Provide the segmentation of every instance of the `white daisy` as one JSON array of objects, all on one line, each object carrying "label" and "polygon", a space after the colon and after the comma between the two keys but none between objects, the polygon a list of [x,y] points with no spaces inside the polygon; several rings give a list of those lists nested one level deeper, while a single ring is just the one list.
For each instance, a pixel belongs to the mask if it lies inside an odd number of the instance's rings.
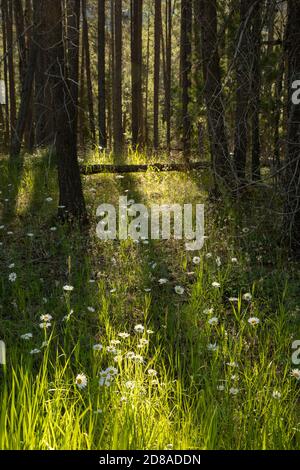
[{"label": "white daisy", "polygon": [[213,326],[218,325],[219,321],[217,317],[212,317],[212,318],[208,320],[208,323]]},{"label": "white daisy", "polygon": [[96,351],[101,351],[103,348],[102,344],[96,344],[94,345],[93,346],[93,350]]},{"label": "white daisy", "polygon": [[63,290],[67,292],[70,292],[74,290],[74,287],[70,285],[65,285],[64,287],[63,285]]},{"label": "white daisy", "polygon": [[12,281],[12,283],[16,281],[17,277],[17,274],[13,272],[11,273],[10,273],[8,278],[11,283]]},{"label": "white daisy", "polygon": [[197,265],[200,264],[201,260],[201,258],[196,256],[193,258],[193,264]]},{"label": "white daisy", "polygon": [[135,326],[134,329],[135,331],[139,333],[143,333],[144,331],[144,326],[141,324],[139,324]]},{"label": "white daisy", "polygon": [[252,300],[252,296],[251,293],[246,293],[243,295],[243,299],[246,301],[250,301]]},{"label": "white daisy", "polygon": [[248,319],[248,323],[253,326],[255,326],[259,324],[260,323],[260,319],[256,317],[252,317]]},{"label": "white daisy", "polygon": [[54,318],[49,314],[44,314],[40,316],[40,320],[43,322],[52,322],[50,321]]},{"label": "white daisy", "polygon": [[300,370],[298,369],[293,369],[291,372],[291,376],[297,379],[298,380],[300,380]]},{"label": "white daisy", "polygon": [[182,286],[175,286],[175,289],[174,289],[177,294],[179,295],[183,295],[185,290],[184,289]]},{"label": "white daisy", "polygon": [[87,379],[86,375],[81,373],[76,376],[75,383],[79,389],[84,389],[87,385],[88,380]]},{"label": "white daisy", "polygon": [[221,287],[220,283],[216,282],[213,282],[212,285],[212,287],[216,288],[220,288]]},{"label": "white daisy", "polygon": [[20,336],[20,338],[24,340],[28,340],[32,338],[33,336],[33,334],[31,333],[26,333]]}]

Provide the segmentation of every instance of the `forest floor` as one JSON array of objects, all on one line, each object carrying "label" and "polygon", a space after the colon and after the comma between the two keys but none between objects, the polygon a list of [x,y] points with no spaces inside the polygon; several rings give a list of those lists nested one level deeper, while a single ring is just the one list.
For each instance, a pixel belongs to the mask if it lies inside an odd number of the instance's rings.
[{"label": "forest floor", "polygon": [[[205,172],[134,174],[121,178],[117,175],[101,175],[82,177],[90,219],[88,234],[58,224],[56,217],[58,198],[56,172],[47,155],[26,156],[18,169],[10,167],[5,156],[0,161],[0,338],[6,342],[7,367],[0,366],[0,449],[298,449],[300,444],[299,379],[296,365],[292,365],[293,341],[300,340],[299,264],[290,260],[278,241],[280,226],[280,202],[275,191],[269,188],[250,191],[244,199],[236,204],[229,200],[214,204],[208,200],[209,177]],[[200,252],[187,252],[183,241],[100,241],[96,235],[96,209],[103,201],[118,205],[119,195],[150,205],[154,203],[205,203],[205,246]],[[141,158],[136,155],[131,161],[141,163]]]}]

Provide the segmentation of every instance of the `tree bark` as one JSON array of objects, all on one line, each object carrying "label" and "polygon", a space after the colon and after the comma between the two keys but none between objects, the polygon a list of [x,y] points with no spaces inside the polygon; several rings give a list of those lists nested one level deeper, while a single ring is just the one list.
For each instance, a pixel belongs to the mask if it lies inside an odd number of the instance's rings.
[{"label": "tree bark", "polygon": [[114,3],[114,60],[113,93],[113,118],[114,140],[114,152],[116,156],[121,156],[123,145],[123,128],[122,119],[123,115],[122,108],[122,0],[115,0]]},{"label": "tree bark", "polygon": [[154,100],[153,133],[153,146],[155,151],[157,151],[159,147],[159,101],[160,79],[160,59],[161,27],[161,0],[155,0],[155,8],[154,31]]},{"label": "tree bark", "polygon": [[220,180],[230,182],[229,179],[231,167],[229,156],[225,125],[224,116],[223,95],[222,91],[220,59],[218,49],[217,22],[217,9],[216,0],[201,0],[201,8],[202,14],[200,17],[201,39],[202,51],[201,51],[203,67],[204,87],[204,94],[207,110],[207,118],[213,170],[215,181],[215,187],[214,192],[218,193],[218,184]]},{"label": "tree bark", "polygon": [[189,106],[190,98],[189,94],[191,86],[191,67],[192,69],[191,58],[192,48],[191,44],[192,22],[192,0],[181,0],[181,71],[182,113],[182,138],[184,159],[188,159],[191,149],[191,120],[189,112]]},{"label": "tree bark", "polygon": [[287,178],[286,195],[285,226],[285,234],[288,239],[290,248],[296,253],[298,258],[300,255],[300,240],[299,236],[300,232],[300,104],[295,104],[292,100],[292,85],[294,81],[300,79],[300,31],[299,27],[300,21],[300,2],[297,0],[288,0],[288,18],[287,39],[286,43],[288,59],[288,111],[289,109],[287,140],[287,165],[288,163],[286,178]]},{"label": "tree bark", "polygon": [[77,113],[77,107],[72,98],[69,83],[66,75],[64,41],[61,0],[45,0],[44,8],[47,12],[47,34],[48,46],[47,51],[49,67],[49,78],[51,86],[53,90],[53,104],[55,120],[55,149],[58,161],[59,197],[59,216],[63,219],[71,220],[76,219],[83,223],[87,222],[87,217],[81,183],[74,132],[74,120]]},{"label": "tree bark", "polygon": [[99,144],[102,149],[106,149],[107,145],[106,116],[106,86],[105,67],[106,63],[105,56],[105,21],[106,17],[105,10],[106,3],[105,0],[98,0],[98,102],[99,138]]},{"label": "tree bark", "polygon": [[143,8],[143,0],[131,0],[131,75],[132,97],[132,142],[133,148],[137,148],[137,146],[141,146],[143,142],[143,117],[142,84],[142,70],[143,66],[142,45],[142,30]]}]

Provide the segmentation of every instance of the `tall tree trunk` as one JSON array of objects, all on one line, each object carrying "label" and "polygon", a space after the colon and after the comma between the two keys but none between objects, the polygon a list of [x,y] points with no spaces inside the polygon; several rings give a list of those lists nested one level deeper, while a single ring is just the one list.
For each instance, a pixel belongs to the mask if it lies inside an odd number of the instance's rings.
[{"label": "tall tree trunk", "polygon": [[145,83],[145,102],[144,123],[144,129],[145,143],[148,148],[149,142],[149,133],[148,114],[148,110],[149,88],[149,83],[150,61],[150,23],[151,25],[150,18],[150,12],[148,12],[147,19],[147,37],[146,58]]},{"label": "tall tree trunk", "polygon": [[6,20],[6,35],[7,39],[8,61],[8,68],[9,88],[10,122],[10,129],[11,133],[14,131],[16,123],[16,105],[15,82],[14,57],[13,50],[14,50],[13,43],[13,0],[3,0],[4,7]]},{"label": "tall tree trunk", "polygon": [[34,23],[27,66],[23,73],[25,73],[23,79],[21,95],[21,100],[15,129],[12,133],[12,137],[10,154],[13,159],[19,156],[21,149],[22,142],[28,116],[30,109],[30,105],[34,78],[39,49],[37,39],[37,26],[40,18],[39,9],[40,0],[33,0],[34,14]]},{"label": "tall tree trunk", "polygon": [[6,19],[7,11],[6,4],[6,0],[2,0],[1,6],[2,22],[2,30],[3,52],[4,57],[3,62],[4,73],[5,95],[5,137],[4,141],[6,145],[8,145],[10,136],[10,124],[9,101],[9,88],[8,73],[7,46],[7,42]]},{"label": "tall tree trunk", "polygon": [[235,139],[235,151],[234,156],[237,175],[238,179],[245,179],[246,173],[246,166],[248,146],[248,130],[250,109],[251,89],[251,22],[253,11],[253,3],[257,0],[240,0],[240,28],[237,40],[235,62],[236,60],[236,84],[237,88],[236,99],[236,116]]},{"label": "tall tree trunk", "polygon": [[160,79],[160,54],[161,32],[161,0],[155,0],[155,8],[154,31],[154,100],[153,133],[153,146],[155,151],[157,151],[159,147],[159,101]]},{"label": "tall tree trunk", "polygon": [[122,110],[122,0],[115,0],[114,3],[114,60],[113,93],[113,118],[114,140],[114,152],[117,157],[122,153],[123,141],[123,128],[122,119],[123,115]]},{"label": "tall tree trunk", "polygon": [[285,229],[289,242],[290,248],[295,251],[296,255],[300,258],[300,240],[299,236],[300,232],[300,104],[293,103],[292,96],[292,85],[294,81],[300,79],[300,31],[299,27],[300,21],[300,2],[297,0],[288,0],[288,17],[287,40],[286,44],[288,57],[288,84],[289,88],[288,97],[289,100],[288,105],[289,113],[287,142],[288,140],[287,151],[287,183],[286,192]]},{"label": "tall tree trunk", "polygon": [[261,89],[261,31],[262,27],[261,18],[262,10],[260,2],[256,2],[254,6],[252,30],[251,38],[253,54],[252,63],[252,141],[252,180],[259,180],[261,176],[260,163],[261,144],[260,139],[260,113],[261,97],[260,93]]},{"label": "tall tree trunk", "polygon": [[181,70],[182,112],[182,133],[183,153],[186,160],[189,157],[191,148],[191,119],[189,113],[189,105],[190,99],[189,95],[191,84],[191,57],[192,49],[191,45],[192,23],[192,0],[181,0]]},{"label": "tall tree trunk", "polygon": [[106,64],[105,57],[105,18],[106,20],[105,9],[106,4],[105,0],[98,0],[98,101],[99,137],[99,144],[101,148],[105,149],[107,146],[106,116],[106,88],[105,65]]},{"label": "tall tree trunk", "polygon": [[218,192],[218,183],[220,179],[224,180],[229,178],[231,166],[229,156],[225,125],[224,116],[223,95],[222,91],[221,76],[220,59],[218,49],[217,22],[217,9],[216,0],[201,0],[201,8],[202,14],[200,18],[202,56],[204,83],[204,94],[207,110],[207,116],[209,136],[213,168],[215,180],[215,192]]},{"label": "tall tree trunk", "polygon": [[77,150],[77,140],[78,118],[79,83],[79,59],[80,39],[80,35],[79,31],[80,27],[80,0],[67,0],[67,27],[68,49],[68,79],[71,98],[74,106],[76,108],[76,112],[72,120],[73,129],[72,130],[74,138],[74,145]]},{"label": "tall tree trunk", "polygon": [[55,148],[58,161],[59,195],[59,215],[64,219],[71,219],[76,218],[82,223],[86,222],[87,218],[81,183],[77,154],[76,141],[74,133],[74,119],[76,119],[77,107],[72,98],[68,80],[66,76],[64,41],[62,13],[62,5],[61,0],[45,0],[44,7],[47,12],[47,34],[48,46],[47,50],[49,69],[49,78],[53,91],[53,102],[55,121]]},{"label": "tall tree trunk", "polygon": [[95,145],[96,140],[95,121],[94,111],[93,96],[93,90],[91,72],[91,61],[90,54],[89,35],[89,31],[87,17],[87,5],[86,0],[82,0],[82,6],[83,28],[83,43],[85,51],[86,66],[87,88],[88,105],[89,111],[90,128],[92,140]]},{"label": "tall tree trunk", "polygon": [[132,97],[132,142],[133,148],[142,145],[143,135],[143,121],[142,117],[143,113],[142,110],[143,106],[142,95],[142,69],[143,65],[142,46],[142,30],[143,8],[143,0],[131,0],[131,75]]},{"label": "tall tree trunk", "polygon": [[166,0],[166,79],[165,102],[166,124],[166,142],[169,153],[171,149],[171,92],[172,70],[172,0]]}]

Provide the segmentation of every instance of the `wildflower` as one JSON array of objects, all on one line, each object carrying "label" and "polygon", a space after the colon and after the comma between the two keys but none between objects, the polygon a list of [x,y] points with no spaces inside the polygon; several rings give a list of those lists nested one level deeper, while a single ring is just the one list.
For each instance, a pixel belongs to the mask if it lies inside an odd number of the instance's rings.
[{"label": "wildflower", "polygon": [[212,285],[212,287],[216,288],[220,288],[221,284],[220,286],[220,283],[216,282],[213,282]]},{"label": "wildflower", "polygon": [[48,341],[44,341],[41,346],[43,348],[48,347],[48,343],[49,345]]},{"label": "wildflower", "polygon": [[130,334],[125,332],[122,332],[117,335],[123,339],[127,339],[126,338],[130,337]]},{"label": "wildflower", "polygon": [[273,398],[276,399],[280,399],[282,395],[281,394],[279,391],[275,390],[274,390],[272,394]]},{"label": "wildflower", "polygon": [[158,283],[161,285],[163,285],[167,283],[168,281],[168,280],[164,278],[160,278],[162,279],[159,279]]},{"label": "wildflower", "polygon": [[183,295],[184,291],[184,288],[180,286],[176,286],[175,288],[175,292],[179,295]]},{"label": "wildflower", "polygon": [[196,257],[193,258],[193,264],[197,265],[200,264],[201,260],[201,258],[196,256]]},{"label": "wildflower", "polygon": [[96,344],[94,345],[93,346],[93,350],[96,351],[101,351],[103,348],[102,344]]},{"label": "wildflower", "polygon": [[51,327],[51,323],[49,322],[43,322],[39,324],[39,327],[42,329],[49,329],[47,328]]},{"label": "wildflower", "polygon": [[212,258],[212,253],[208,253],[205,255],[207,259]]},{"label": "wildflower", "polygon": [[15,263],[11,263],[8,267],[9,269],[13,269],[15,267]]},{"label": "wildflower", "polygon": [[63,285],[63,290],[67,292],[70,292],[74,290],[74,287],[70,285],[65,285],[64,287]]},{"label": "wildflower", "polygon": [[230,394],[235,396],[236,395],[239,393],[239,389],[237,388],[231,387],[233,388],[230,388],[229,392]]},{"label": "wildflower", "polygon": [[239,302],[237,301],[240,300],[236,297],[230,297],[228,300],[233,303]]},{"label": "wildflower", "polygon": [[238,263],[238,259],[234,257],[232,259],[231,257],[231,262],[235,264]]},{"label": "wildflower", "polygon": [[128,381],[125,383],[125,387],[129,389],[129,390],[133,390],[135,387],[135,382],[133,381]]},{"label": "wildflower", "polygon": [[57,231],[57,227],[54,226],[50,228],[50,231],[53,232]]},{"label": "wildflower", "polygon": [[13,272],[11,273],[10,273],[8,278],[11,283],[12,281],[12,283],[16,281],[17,277],[17,274]]},{"label": "wildflower", "polygon": [[157,371],[153,369],[148,369],[148,371],[147,371],[149,376],[153,377],[157,376]]},{"label": "wildflower", "polygon": [[137,333],[143,333],[144,331],[144,326],[140,324],[139,324],[135,326],[134,329]]},{"label": "wildflower", "polygon": [[118,369],[114,367],[109,367],[104,371],[105,373],[106,374],[116,376],[118,373]]},{"label": "wildflower", "polygon": [[247,293],[243,295],[243,299],[246,301],[250,301],[252,300],[252,296],[251,293]]},{"label": "wildflower", "polygon": [[219,321],[217,317],[214,317],[209,320],[208,321],[209,324],[213,326],[218,325]]},{"label": "wildflower", "polygon": [[107,345],[106,350],[108,353],[116,354],[117,352],[116,348],[113,346],[108,346]]},{"label": "wildflower", "polygon": [[144,363],[144,359],[143,356],[142,356],[138,354],[137,353],[133,359],[137,362],[140,363]]},{"label": "wildflower", "polygon": [[209,315],[213,314],[214,310],[214,308],[207,308],[209,309],[205,309],[203,312],[204,314]]},{"label": "wildflower", "polygon": [[217,388],[218,391],[224,391],[225,390],[225,386],[223,385],[218,385]]},{"label": "wildflower", "polygon": [[300,370],[298,369],[293,369],[291,372],[291,376],[297,379],[298,380],[300,380]]},{"label": "wildflower", "polygon": [[40,349],[34,349],[30,351],[31,356],[32,355],[37,354],[41,352]]},{"label": "wildflower", "polygon": [[53,317],[49,314],[44,314],[40,316],[40,320],[43,322],[51,322],[51,321]]},{"label": "wildflower", "polygon": [[127,352],[125,357],[128,359],[134,359],[135,357],[135,353],[131,351]]},{"label": "wildflower", "polygon": [[218,267],[220,267],[222,263],[221,262],[221,258],[218,256],[216,259],[216,263]]},{"label": "wildflower", "polygon": [[87,378],[85,374],[78,374],[75,380],[75,382],[78,388],[80,389],[84,389],[87,385]]},{"label": "wildflower", "polygon": [[218,349],[218,347],[216,343],[212,344],[211,342],[209,345],[208,343],[207,349],[210,351],[217,351]]},{"label": "wildflower", "polygon": [[20,338],[24,340],[28,340],[32,338],[33,336],[33,334],[31,333],[26,333],[20,336]]},{"label": "wildflower", "polygon": [[248,319],[248,323],[253,326],[255,326],[259,324],[260,322],[260,320],[256,317],[252,317]]},{"label": "wildflower", "polygon": [[154,331],[149,329],[147,330],[147,334],[152,335],[150,334],[154,334]]},{"label": "wildflower", "polygon": [[87,309],[88,311],[93,313],[94,311],[95,313],[95,308],[91,307],[87,307]]},{"label": "wildflower", "polygon": [[47,197],[45,200],[46,202],[51,203],[53,200],[53,198],[51,197]]},{"label": "wildflower", "polygon": [[226,363],[227,366],[234,368],[234,367],[238,367],[237,363],[233,361],[231,362]]},{"label": "wildflower", "polygon": [[145,346],[149,344],[149,340],[143,338],[141,339],[140,340],[140,347],[141,347]]}]

